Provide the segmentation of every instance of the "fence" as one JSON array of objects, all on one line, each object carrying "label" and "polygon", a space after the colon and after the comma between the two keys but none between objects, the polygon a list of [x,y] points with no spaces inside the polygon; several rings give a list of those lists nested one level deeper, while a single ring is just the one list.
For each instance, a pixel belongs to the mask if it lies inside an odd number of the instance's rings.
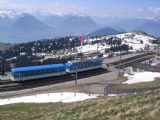
[{"label": "fence", "polygon": [[104,95],[115,94],[130,94],[139,93],[147,91],[151,91],[155,90],[160,89],[160,86],[156,87],[144,88],[140,88],[126,89],[117,89],[113,87],[116,85],[110,84],[112,85],[108,85],[108,86],[104,88]]}]

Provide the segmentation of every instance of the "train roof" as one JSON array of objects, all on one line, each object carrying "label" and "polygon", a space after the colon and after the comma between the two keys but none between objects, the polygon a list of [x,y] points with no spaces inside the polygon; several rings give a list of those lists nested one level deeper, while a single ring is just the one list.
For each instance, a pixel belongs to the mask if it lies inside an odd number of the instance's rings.
[{"label": "train roof", "polygon": [[69,61],[65,64],[71,64],[83,62],[94,61],[99,61],[103,60],[99,58],[95,58],[93,59],[87,59],[77,60]]},{"label": "train roof", "polygon": [[11,69],[12,74],[13,73],[20,72],[32,71],[37,70],[42,70],[47,69],[56,68],[65,67],[65,65],[63,64],[50,64],[52,65],[47,65],[35,66],[25,67],[15,68]]}]

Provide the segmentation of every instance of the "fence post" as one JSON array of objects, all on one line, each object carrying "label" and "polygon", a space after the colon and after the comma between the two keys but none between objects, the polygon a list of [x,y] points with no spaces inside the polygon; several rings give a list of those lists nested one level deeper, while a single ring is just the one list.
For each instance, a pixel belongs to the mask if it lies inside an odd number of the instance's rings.
[{"label": "fence post", "polygon": [[136,87],[135,89],[134,87],[134,95],[135,93]]},{"label": "fence post", "polygon": [[117,96],[119,93],[119,88],[117,91]]}]

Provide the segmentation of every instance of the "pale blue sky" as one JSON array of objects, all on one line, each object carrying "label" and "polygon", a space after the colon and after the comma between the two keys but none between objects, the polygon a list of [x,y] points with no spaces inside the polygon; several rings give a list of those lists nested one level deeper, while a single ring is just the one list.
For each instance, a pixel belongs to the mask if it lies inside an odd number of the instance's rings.
[{"label": "pale blue sky", "polygon": [[47,12],[53,13],[56,14],[84,14],[94,16],[109,16],[128,17],[145,17],[147,18],[156,17],[160,16],[160,0],[0,0],[0,8],[1,10],[10,9],[22,10],[30,12],[33,10],[44,10]]}]

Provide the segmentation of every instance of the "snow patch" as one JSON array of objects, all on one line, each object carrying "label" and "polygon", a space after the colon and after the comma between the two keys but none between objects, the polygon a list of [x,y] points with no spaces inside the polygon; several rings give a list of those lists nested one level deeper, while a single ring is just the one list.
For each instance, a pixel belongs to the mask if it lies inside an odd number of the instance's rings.
[{"label": "snow patch", "polygon": [[122,83],[125,84],[131,84],[144,82],[148,82],[155,81],[153,80],[157,77],[160,77],[160,73],[156,72],[141,72],[137,73],[133,74],[135,75],[131,75],[125,74],[124,76],[128,77],[128,80]]},{"label": "snow patch", "polygon": [[109,94],[107,96],[113,97],[118,95],[116,94]]},{"label": "snow patch", "polygon": [[17,103],[53,103],[58,102],[67,103],[81,101],[94,98],[98,97],[95,95],[90,95],[83,93],[76,93],[76,94],[73,92],[65,92],[63,93],[55,93],[41,94],[29,96],[18,97],[9,99],[0,99],[0,105],[14,104]]}]

